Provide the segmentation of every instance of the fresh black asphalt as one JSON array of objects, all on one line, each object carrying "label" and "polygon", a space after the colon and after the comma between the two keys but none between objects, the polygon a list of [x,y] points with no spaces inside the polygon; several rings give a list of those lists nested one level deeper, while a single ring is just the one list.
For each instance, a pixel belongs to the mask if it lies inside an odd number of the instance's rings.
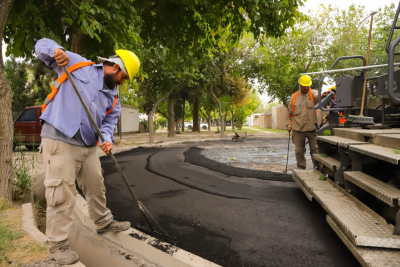
[{"label": "fresh black asphalt", "polygon": [[[315,201],[310,202],[295,183],[251,178],[236,177],[185,162],[184,154],[189,147],[159,149],[151,148],[141,148],[116,154],[118,160],[133,189],[138,197],[168,233],[177,239],[179,247],[223,266],[361,266],[326,222],[326,213]],[[128,220],[135,224],[139,223],[138,210],[121,179],[111,159],[101,157],[107,191],[107,204],[117,220]]]}]

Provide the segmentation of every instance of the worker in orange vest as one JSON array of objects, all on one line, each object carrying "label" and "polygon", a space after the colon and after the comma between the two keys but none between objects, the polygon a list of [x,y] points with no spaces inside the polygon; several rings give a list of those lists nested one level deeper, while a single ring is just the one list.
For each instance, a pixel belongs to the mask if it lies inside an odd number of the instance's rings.
[{"label": "worker in orange vest", "polygon": [[67,51],[53,40],[49,39],[40,39],[34,47],[38,58],[56,71],[59,77],[51,86],[52,91],[45,100],[42,106],[42,114],[40,118],[43,125],[41,135],[42,139],[40,151],[45,163],[45,195],[47,204],[46,219],[46,234],[48,238],[47,245],[49,258],[55,260],[57,264],[66,265],[73,264],[79,260],[79,254],[70,248],[68,237],[72,225],[76,192],[75,182],[76,180],[86,198],[89,216],[93,222],[97,233],[101,235],[111,232],[118,232],[128,230],[131,222],[119,222],[115,220],[111,212],[106,205],[105,189],[100,160],[96,150],[96,145],[100,138],[85,111],[62,67],[67,67],[79,89],[105,140],[98,146],[107,154],[112,150],[113,133],[122,108],[117,95],[116,86],[127,80],[131,81],[138,71],[140,63],[136,55],[130,51],[124,50],[116,50],[116,55],[106,58],[99,58],[100,63],[96,64],[77,54]]},{"label": "worker in orange vest", "polygon": [[[331,103],[330,108],[336,108],[336,86],[334,85],[327,90],[330,92],[334,92],[334,94],[333,103]],[[338,111],[334,111],[337,112],[339,115],[339,124],[344,124],[346,120],[344,116],[343,117],[343,112]],[[328,121],[329,119],[329,114],[328,114],[324,117],[324,121]]]},{"label": "worker in orange vest", "polygon": [[[297,163],[297,167],[301,169],[306,169],[306,161],[305,157],[306,149],[306,137],[308,140],[311,155],[318,152],[318,148],[316,134],[317,115],[314,107],[318,100],[318,91],[310,88],[312,84],[311,77],[304,75],[298,80],[300,89],[291,96],[287,110],[286,123],[287,129],[290,133],[293,129],[293,139],[295,146],[295,152]],[[324,97],[329,93],[325,92],[321,95]]]}]

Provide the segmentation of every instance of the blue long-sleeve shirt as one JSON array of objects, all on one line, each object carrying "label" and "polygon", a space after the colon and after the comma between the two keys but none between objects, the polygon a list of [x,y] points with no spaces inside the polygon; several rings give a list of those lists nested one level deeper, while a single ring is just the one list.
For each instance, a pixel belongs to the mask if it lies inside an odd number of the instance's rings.
[{"label": "blue long-sleeve shirt", "polygon": [[[116,124],[121,111],[121,107],[119,98],[113,110],[108,114],[105,113],[113,108],[113,104],[117,91],[115,87],[110,90],[103,89],[104,77],[104,73],[103,64],[95,64],[75,70],[71,75],[76,85],[107,142],[112,142]],[[77,95],[68,79],[62,85],[53,99],[49,104],[41,116],[40,119],[47,122],[71,139],[80,129],[84,143],[89,146],[96,145],[97,140],[101,141],[89,119]],[[40,39],[35,46],[35,50],[38,58],[51,67],[61,76],[63,72],[62,67],[58,66],[54,58],[54,50],[58,48],[65,50],[54,41],[49,39]],[[70,61],[67,68],[79,62],[90,61],[83,57],[72,52],[66,51]]]}]

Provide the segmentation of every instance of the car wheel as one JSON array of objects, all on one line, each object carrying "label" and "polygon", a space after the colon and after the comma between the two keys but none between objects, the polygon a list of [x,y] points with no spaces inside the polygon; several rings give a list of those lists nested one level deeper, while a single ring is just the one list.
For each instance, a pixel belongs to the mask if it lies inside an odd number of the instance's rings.
[{"label": "car wheel", "polygon": [[193,127],[190,125],[187,127],[189,130],[192,130]]},{"label": "car wheel", "polygon": [[207,126],[204,125],[202,128],[203,129],[207,129]]},{"label": "car wheel", "polygon": [[29,150],[33,150],[37,151],[39,146],[40,145],[25,145],[25,147]]}]

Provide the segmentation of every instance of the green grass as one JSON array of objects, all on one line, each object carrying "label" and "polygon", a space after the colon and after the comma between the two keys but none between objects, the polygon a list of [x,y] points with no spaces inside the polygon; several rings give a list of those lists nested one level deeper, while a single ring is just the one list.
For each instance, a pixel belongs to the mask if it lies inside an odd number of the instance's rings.
[{"label": "green grass", "polygon": [[[0,221],[0,263],[5,262],[6,260],[6,252],[11,251],[13,248],[11,241],[19,238],[23,236],[25,234],[21,231],[14,231],[8,228],[11,228],[5,224],[1,219]],[[3,215],[3,211],[4,212],[7,210],[11,209],[11,204],[6,201],[2,198],[0,198],[0,219]]]},{"label": "green grass", "polygon": [[273,129],[267,128],[263,128],[256,126],[246,126],[246,128],[251,128],[258,129],[264,131],[279,133],[287,133],[287,130]]}]

